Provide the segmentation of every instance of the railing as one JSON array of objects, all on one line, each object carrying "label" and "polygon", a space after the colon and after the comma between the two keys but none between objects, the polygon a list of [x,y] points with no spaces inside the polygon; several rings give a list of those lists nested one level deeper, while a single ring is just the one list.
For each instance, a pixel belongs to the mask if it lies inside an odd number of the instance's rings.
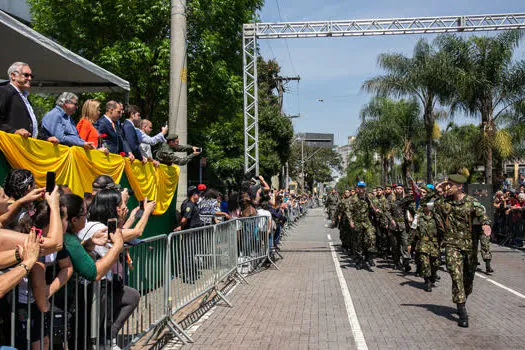
[{"label": "railing", "polygon": [[[274,255],[272,222],[269,217],[259,216],[226,221],[219,224],[149,238],[134,246],[126,247],[110,272],[100,281],[90,283],[75,273],[66,285],[50,298],[49,312],[41,313],[34,302],[27,303],[25,299],[32,300],[31,280],[27,279],[1,301],[0,313],[2,325],[0,337],[1,344],[8,344],[19,349],[29,349],[34,342],[40,342],[40,349],[56,347],[67,349],[99,349],[117,345],[121,348],[129,348],[149,334],[151,338],[167,327],[184,343],[192,341],[191,337],[174,321],[174,314],[211,291],[231,306],[230,302],[220,292],[220,284],[233,277],[245,281],[242,273],[247,273],[265,261],[277,267],[270,257]],[[57,273],[57,263],[52,266],[53,278]],[[290,215],[298,214],[291,210]]]}]

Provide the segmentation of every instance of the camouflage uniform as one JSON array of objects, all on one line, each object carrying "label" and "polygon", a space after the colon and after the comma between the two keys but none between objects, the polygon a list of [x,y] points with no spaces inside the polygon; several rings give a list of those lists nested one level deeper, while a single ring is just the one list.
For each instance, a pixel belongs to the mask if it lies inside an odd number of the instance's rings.
[{"label": "camouflage uniform", "polygon": [[161,144],[155,153],[155,157],[160,163],[168,165],[176,164],[177,165],[186,165],[191,159],[195,157],[193,153],[186,156],[181,156],[176,154],[176,152],[194,152],[193,146],[185,145],[179,145],[173,148],[166,143],[161,143]]},{"label": "camouflage uniform", "polygon": [[376,253],[375,234],[375,229],[370,218],[371,205],[366,193],[353,197],[350,202],[350,221],[353,222],[355,227],[356,241],[355,251],[357,256],[363,258],[364,256],[367,260],[371,260],[371,254]]},{"label": "camouflage uniform", "polygon": [[416,236],[417,240],[416,251],[418,252],[421,265],[421,276],[427,278],[431,278],[431,282],[435,282],[439,265],[439,261],[438,261],[440,250],[440,246],[438,236],[438,232],[437,223],[432,213],[425,214],[422,210],[418,210],[418,227],[416,231]]},{"label": "camouflage uniform", "polygon": [[471,294],[473,287],[473,282],[477,264],[477,250],[473,250],[472,227],[472,218],[478,218],[483,225],[490,225],[490,222],[485,213],[484,207],[473,197],[466,195],[460,200],[455,200],[448,198],[435,203],[435,208],[439,225],[439,229],[443,231],[443,244],[445,248],[446,256],[446,266],[452,280],[452,298],[453,302],[458,304],[465,303],[467,296]]},{"label": "camouflage uniform", "polygon": [[350,231],[349,219],[347,215],[350,198],[343,198],[339,201],[336,213],[336,217],[339,217],[338,223],[340,234],[340,239],[342,244],[342,248],[346,250],[351,250]]},{"label": "camouflage uniform", "polygon": [[377,209],[379,209],[379,213],[376,213],[377,219],[377,227],[376,236],[377,250],[386,256],[389,251],[389,246],[388,227],[391,220],[390,211],[390,203],[383,194],[381,197],[377,197]]},{"label": "camouflage uniform", "polygon": [[326,206],[328,210],[328,214],[329,218],[331,221],[335,221],[336,217],[335,214],[339,200],[339,195],[336,193],[330,193],[327,197]]},{"label": "camouflage uniform", "polygon": [[402,198],[396,198],[394,199],[390,208],[390,214],[392,218],[396,223],[395,227],[390,227],[390,236],[394,265],[399,266],[402,264],[406,266],[410,260],[410,256],[408,252],[408,237],[405,218],[405,211],[413,199],[409,197]]}]

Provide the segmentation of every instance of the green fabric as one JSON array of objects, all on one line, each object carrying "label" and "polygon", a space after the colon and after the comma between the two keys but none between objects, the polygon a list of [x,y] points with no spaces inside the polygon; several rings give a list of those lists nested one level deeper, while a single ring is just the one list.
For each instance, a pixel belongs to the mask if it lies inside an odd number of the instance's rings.
[{"label": "green fabric", "polygon": [[71,261],[75,271],[87,280],[94,281],[97,276],[97,270],[96,266],[94,262],[82,245],[80,240],[75,234],[66,233],[64,236],[64,245],[68,252],[69,252]]}]

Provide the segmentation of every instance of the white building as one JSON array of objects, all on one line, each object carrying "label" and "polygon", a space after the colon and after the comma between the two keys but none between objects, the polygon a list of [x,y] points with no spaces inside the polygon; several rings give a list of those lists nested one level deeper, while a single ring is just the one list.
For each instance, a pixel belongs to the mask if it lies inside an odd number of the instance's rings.
[{"label": "white building", "polygon": [[348,141],[346,145],[338,146],[336,148],[336,152],[341,156],[342,160],[343,171],[345,172],[347,167],[348,167],[348,162],[352,159],[349,159],[353,146],[353,141],[354,143],[356,137],[354,136],[348,136]]}]

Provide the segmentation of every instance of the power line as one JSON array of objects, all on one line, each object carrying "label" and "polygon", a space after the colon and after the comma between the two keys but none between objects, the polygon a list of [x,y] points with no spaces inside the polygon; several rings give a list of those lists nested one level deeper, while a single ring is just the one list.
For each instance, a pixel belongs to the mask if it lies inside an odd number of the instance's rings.
[{"label": "power line", "polygon": [[[295,69],[292,59],[290,50],[288,44],[286,37],[285,39],[285,45],[287,49],[289,60],[294,74],[297,75],[298,75]],[[281,15],[280,6],[278,0],[275,0],[277,7],[279,17],[281,21],[282,23],[283,21],[283,19]]]}]

